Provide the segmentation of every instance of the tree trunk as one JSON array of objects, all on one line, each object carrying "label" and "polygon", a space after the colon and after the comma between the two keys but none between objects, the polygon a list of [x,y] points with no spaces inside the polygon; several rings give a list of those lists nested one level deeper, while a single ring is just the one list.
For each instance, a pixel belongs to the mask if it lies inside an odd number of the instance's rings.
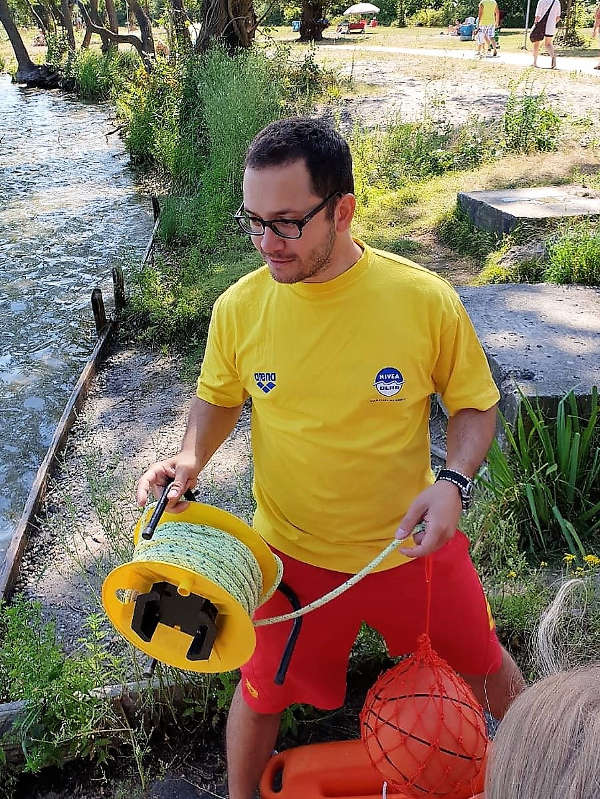
[{"label": "tree trunk", "polygon": [[564,23],[562,28],[557,33],[555,40],[557,44],[569,47],[580,47],[584,45],[584,40],[576,30],[577,12],[577,0],[567,0],[567,5],[564,17]]},{"label": "tree trunk", "polygon": [[[100,28],[104,28],[104,22],[100,16],[98,5],[98,0],[90,0],[90,17],[93,23]],[[108,54],[115,45],[107,34],[103,32],[98,34],[102,40],[101,51],[104,55]],[[86,26],[85,40],[86,39],[91,36],[92,32],[89,26]]]},{"label": "tree trunk", "polygon": [[32,12],[35,17],[40,20],[41,28],[45,35],[50,32],[54,32],[55,26],[54,18],[47,7],[43,3],[39,3],[34,6],[28,1],[28,5],[32,8]]},{"label": "tree trunk", "polygon": [[69,0],[61,0],[61,9],[64,20],[64,26],[66,31],[69,48],[74,52],[76,48],[73,25],[72,14],[72,7],[69,3]]},{"label": "tree trunk", "polygon": [[6,0],[0,0],[0,20],[7,34],[17,60],[17,66],[16,81],[26,83],[32,86],[37,86],[53,88],[58,86],[58,75],[46,65],[35,65],[32,61],[24,44]]},{"label": "tree trunk", "polygon": [[177,44],[177,49],[180,54],[191,51],[191,41],[189,31],[186,24],[187,14],[182,0],[171,0],[173,24],[174,33]]},{"label": "tree trunk", "polygon": [[208,48],[212,40],[221,40],[232,51],[239,47],[250,47],[254,38],[256,26],[256,18],[252,0],[204,0],[201,19],[202,27],[195,44],[195,52],[202,52]]},{"label": "tree trunk", "polygon": [[302,7],[299,41],[322,41],[322,33],[324,26],[322,21],[324,17],[324,8],[325,4],[324,0],[303,0]]},{"label": "tree trunk", "polygon": [[142,40],[138,36],[131,34],[121,34],[115,33],[101,26],[96,25],[92,20],[89,13],[81,0],[77,0],[87,27],[92,33],[96,33],[100,36],[105,35],[112,41],[116,43],[125,43],[133,45],[138,52],[147,72],[151,72],[153,65],[152,55],[147,52],[144,48]]},{"label": "tree trunk", "polygon": [[153,38],[151,22],[138,0],[127,0],[128,3],[135,16],[140,31],[140,35],[142,42],[142,46],[145,53],[150,56],[155,56],[155,48]]},{"label": "tree trunk", "polygon": [[108,27],[113,33],[118,34],[119,31],[118,26],[118,19],[116,10],[114,0],[105,0],[105,4],[108,20]]}]

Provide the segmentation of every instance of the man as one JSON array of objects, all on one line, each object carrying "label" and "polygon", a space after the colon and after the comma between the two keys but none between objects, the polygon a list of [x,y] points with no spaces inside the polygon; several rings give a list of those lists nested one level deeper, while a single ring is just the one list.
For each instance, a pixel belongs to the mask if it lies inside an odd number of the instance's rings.
[{"label": "man", "polygon": [[[180,453],[152,466],[140,480],[137,496],[140,504],[174,478],[169,495],[172,509],[235,425],[246,397],[252,396],[252,440],[254,461],[255,527],[284,561],[284,579],[305,605],[340,584],[370,561],[396,535],[405,545],[344,595],[306,616],[283,686],[273,681],[290,628],[289,623],[258,627],[256,652],[245,666],[231,706],[227,731],[229,799],[250,799],[275,743],[282,709],[298,701],[328,709],[343,704],[348,654],[363,619],[382,632],[393,655],[411,652],[425,625],[425,555],[433,555],[431,635],[434,647],[463,674],[487,708],[500,718],[523,681],[515,664],[500,647],[464,536],[455,530],[463,506],[468,500],[472,477],[487,452],[495,431],[497,393],[483,352],[457,294],[442,278],[400,257],[373,250],[350,235],[355,202],[350,149],[341,135],[321,119],[289,119],[270,124],[251,143],[245,165],[242,205],[236,217],[267,264],[231,286],[215,303],[198,388]],[[449,413],[447,473],[435,483],[430,466],[428,422],[431,393],[440,392]],[[260,618],[290,611],[285,598],[279,592],[255,614]],[[410,535],[421,520],[425,530]]]},{"label": "man", "polygon": [[480,0],[478,14],[476,39],[477,43],[477,57],[483,57],[491,45],[493,49],[492,57],[497,56],[497,47],[495,37],[495,29],[499,25],[500,19],[499,7],[496,0]]}]

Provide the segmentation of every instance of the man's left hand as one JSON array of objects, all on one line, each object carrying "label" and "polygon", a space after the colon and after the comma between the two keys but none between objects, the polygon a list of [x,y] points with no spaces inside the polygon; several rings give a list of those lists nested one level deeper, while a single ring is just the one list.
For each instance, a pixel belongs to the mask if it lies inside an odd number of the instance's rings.
[{"label": "man's left hand", "polygon": [[400,547],[398,551],[411,558],[421,557],[432,553],[439,549],[452,538],[455,533],[462,508],[461,498],[457,487],[445,479],[435,483],[423,491],[415,498],[401,522],[395,535],[396,539],[404,540],[410,535],[417,524],[424,522],[424,529],[413,536],[416,544],[414,547]]}]

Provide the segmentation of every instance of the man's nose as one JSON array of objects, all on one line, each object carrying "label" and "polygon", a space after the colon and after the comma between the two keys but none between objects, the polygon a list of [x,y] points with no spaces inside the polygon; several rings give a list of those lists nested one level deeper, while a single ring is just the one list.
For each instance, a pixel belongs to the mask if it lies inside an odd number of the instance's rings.
[{"label": "man's nose", "polygon": [[285,244],[283,239],[279,236],[269,227],[266,227],[262,236],[261,243],[262,249],[268,252],[280,251]]}]

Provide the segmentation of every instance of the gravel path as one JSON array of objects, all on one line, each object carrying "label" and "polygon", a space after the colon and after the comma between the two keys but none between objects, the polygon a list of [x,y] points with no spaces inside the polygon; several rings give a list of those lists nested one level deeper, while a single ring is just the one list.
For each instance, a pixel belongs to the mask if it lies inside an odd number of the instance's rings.
[{"label": "gravel path", "polygon": [[[357,87],[356,96],[345,99],[342,119],[356,119],[369,126],[383,124],[399,114],[406,120],[420,119],[425,112],[451,120],[455,124],[461,124],[476,116],[483,119],[498,118],[503,114],[512,81],[520,81],[521,91],[529,84],[535,92],[544,91],[551,106],[560,113],[578,118],[588,118],[597,125],[600,121],[600,72],[592,69],[597,59],[576,58],[559,58],[561,69],[554,71],[547,69],[526,69],[530,54],[506,53],[496,58],[476,60],[471,52],[337,44],[326,44],[317,49],[319,60],[340,70],[340,74],[352,77]],[[586,71],[576,72],[569,65],[571,60],[587,67]],[[545,67],[547,60],[540,56],[540,64]]]},{"label": "gravel path", "polygon": [[[50,482],[43,516],[24,558],[17,590],[42,602],[47,618],[56,618],[59,637],[68,649],[75,646],[88,613],[98,611],[101,582],[110,569],[127,559],[133,548],[131,534],[140,512],[133,499],[136,479],[150,463],[177,451],[184,431],[188,407],[195,387],[183,383],[178,376],[180,364],[178,359],[139,349],[124,349],[114,351],[104,363],[69,438],[69,444],[59,469]],[[249,520],[252,513],[249,413],[245,411],[233,433],[211,460],[199,483],[200,496],[206,502],[216,504]]]}]

